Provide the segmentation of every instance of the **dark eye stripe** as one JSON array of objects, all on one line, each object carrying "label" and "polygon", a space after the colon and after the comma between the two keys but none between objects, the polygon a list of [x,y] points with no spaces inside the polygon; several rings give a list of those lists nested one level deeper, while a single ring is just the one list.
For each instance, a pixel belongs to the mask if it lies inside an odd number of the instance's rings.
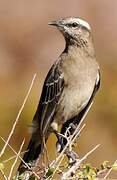
[{"label": "dark eye stripe", "polygon": [[65,25],[68,27],[77,27],[79,25],[75,22],[71,23]]}]

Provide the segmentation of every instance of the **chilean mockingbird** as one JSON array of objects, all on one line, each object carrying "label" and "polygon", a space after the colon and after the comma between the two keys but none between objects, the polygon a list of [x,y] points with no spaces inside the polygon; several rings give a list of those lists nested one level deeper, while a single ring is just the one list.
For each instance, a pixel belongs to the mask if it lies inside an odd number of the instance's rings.
[{"label": "chilean mockingbird", "polygon": [[[64,148],[65,144],[58,132],[58,126],[62,124],[61,133],[63,135],[71,123],[74,125],[78,125],[81,119],[85,113],[87,109],[93,100],[95,94],[99,87],[100,81],[99,67],[95,57],[95,53],[92,38],[92,34],[90,26],[86,21],[73,17],[69,17],[71,18],[66,18],[51,22],[50,25],[56,26],[63,35],[65,39],[66,45],[64,50],[52,66],[49,71],[46,78],[44,83],[42,92],[38,107],[33,120],[33,131],[31,139],[29,144],[28,149],[23,158],[26,163],[32,162],[36,160],[39,156],[43,150],[44,146],[44,142],[46,142],[51,132],[55,132],[58,138],[58,141],[60,145],[60,152]],[[73,133],[73,129],[71,125],[71,133]],[[23,163],[22,162],[19,168],[20,168]]]}]

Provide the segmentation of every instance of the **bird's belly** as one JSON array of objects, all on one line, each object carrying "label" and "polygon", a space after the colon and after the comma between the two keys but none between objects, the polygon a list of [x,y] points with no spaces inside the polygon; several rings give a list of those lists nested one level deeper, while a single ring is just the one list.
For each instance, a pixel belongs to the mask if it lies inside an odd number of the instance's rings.
[{"label": "bird's belly", "polygon": [[79,114],[80,111],[85,107],[89,100],[92,94],[94,86],[89,86],[89,83],[87,87],[87,83],[84,84],[76,86],[76,83],[75,85],[75,89],[72,85],[72,87],[65,87],[61,97],[60,102],[57,109],[57,113],[55,117],[56,118],[55,121],[57,121],[59,125],[60,124],[66,122],[67,120]]}]

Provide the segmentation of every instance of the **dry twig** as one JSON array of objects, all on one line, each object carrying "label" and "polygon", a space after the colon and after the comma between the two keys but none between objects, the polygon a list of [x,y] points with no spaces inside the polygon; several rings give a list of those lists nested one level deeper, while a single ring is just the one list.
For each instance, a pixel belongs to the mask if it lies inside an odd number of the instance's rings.
[{"label": "dry twig", "polygon": [[0,158],[4,153],[6,148],[13,134],[17,124],[20,116],[24,107],[25,104],[28,98],[34,83],[35,77],[36,79],[36,74],[34,74],[34,76],[32,80],[31,84],[25,98],[21,107],[19,111],[15,121],[9,135],[8,136],[7,140],[5,144],[0,153]]},{"label": "dry twig", "polygon": [[[112,166],[108,171],[106,175],[105,175],[103,179],[107,179],[107,178],[111,172],[112,170]],[[117,162],[117,160],[116,160],[113,165],[115,165]]]},{"label": "dry twig", "polygon": [[[16,158],[18,156],[16,155],[13,156],[8,159],[2,161],[2,163],[6,163]],[[18,155],[24,155],[24,153],[28,152],[28,150],[22,152]]]},{"label": "dry twig", "polygon": [[23,147],[25,140],[26,139],[23,140],[18,153],[17,154],[16,158],[12,166],[11,167],[10,174],[9,172],[8,180],[10,180],[12,175],[13,170],[17,162],[19,156]]},{"label": "dry twig", "polygon": [[[40,179],[38,175],[34,172],[32,170],[30,167],[23,159],[19,154],[18,157],[24,164],[27,168],[29,170],[33,173],[32,174],[36,175],[34,176],[37,177],[39,179]],[[14,150],[10,144],[7,144],[9,148],[13,151],[16,156],[17,156],[17,152]],[[0,137],[3,141],[4,142],[6,143],[7,142],[3,139],[5,138],[2,138],[0,135]]]},{"label": "dry twig", "polygon": [[3,171],[3,170],[0,169],[0,172],[2,176],[4,179],[4,180],[8,180],[6,176]]}]

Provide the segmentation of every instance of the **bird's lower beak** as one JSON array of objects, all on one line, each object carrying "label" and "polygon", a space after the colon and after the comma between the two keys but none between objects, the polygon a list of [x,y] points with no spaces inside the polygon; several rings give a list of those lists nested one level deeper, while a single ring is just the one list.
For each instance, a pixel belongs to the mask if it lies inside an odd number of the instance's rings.
[{"label": "bird's lower beak", "polygon": [[52,21],[48,23],[49,25],[58,26],[58,21]]}]

